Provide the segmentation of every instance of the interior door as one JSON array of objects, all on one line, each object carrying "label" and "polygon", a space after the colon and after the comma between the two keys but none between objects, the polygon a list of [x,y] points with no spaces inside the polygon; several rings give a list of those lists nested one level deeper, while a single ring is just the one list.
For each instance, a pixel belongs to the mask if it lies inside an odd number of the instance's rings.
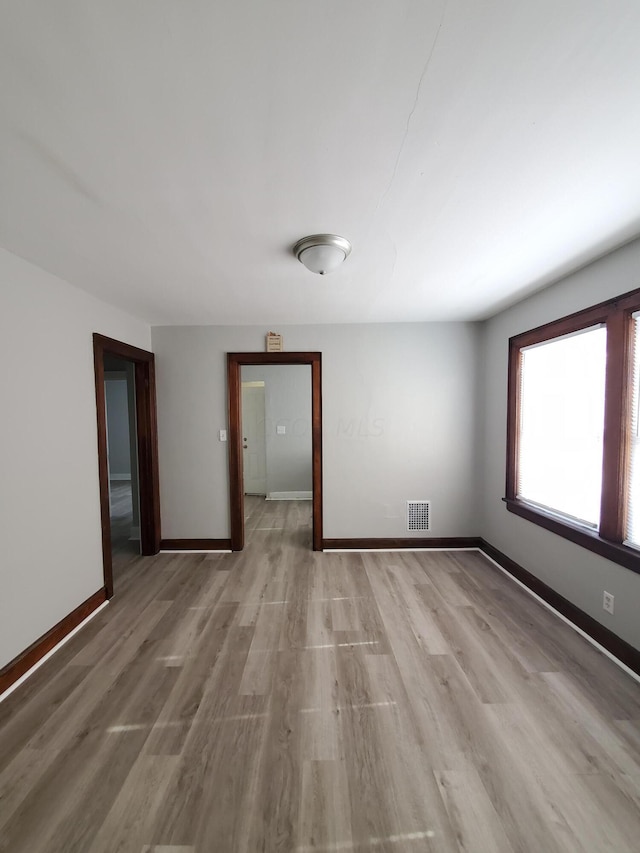
[{"label": "interior door", "polygon": [[266,495],[266,447],[265,424],[265,386],[263,381],[242,382],[242,410],[244,493],[251,495]]}]

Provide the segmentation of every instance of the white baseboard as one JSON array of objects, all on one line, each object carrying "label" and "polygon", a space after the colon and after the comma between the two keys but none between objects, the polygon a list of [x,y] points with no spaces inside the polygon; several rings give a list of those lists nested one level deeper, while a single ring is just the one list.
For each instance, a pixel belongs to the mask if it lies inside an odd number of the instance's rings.
[{"label": "white baseboard", "polygon": [[110,473],[108,478],[112,481],[131,481],[131,474],[123,473]]},{"label": "white baseboard", "polygon": [[312,500],[313,495],[311,491],[277,491],[275,492],[269,492],[266,497],[266,500]]}]

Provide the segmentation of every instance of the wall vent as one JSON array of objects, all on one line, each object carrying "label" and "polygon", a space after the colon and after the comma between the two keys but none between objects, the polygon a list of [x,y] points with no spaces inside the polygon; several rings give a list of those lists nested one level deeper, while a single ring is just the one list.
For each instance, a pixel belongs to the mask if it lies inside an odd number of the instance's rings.
[{"label": "wall vent", "polygon": [[426,500],[418,501],[407,501],[407,531],[426,531],[430,529],[430,501]]}]

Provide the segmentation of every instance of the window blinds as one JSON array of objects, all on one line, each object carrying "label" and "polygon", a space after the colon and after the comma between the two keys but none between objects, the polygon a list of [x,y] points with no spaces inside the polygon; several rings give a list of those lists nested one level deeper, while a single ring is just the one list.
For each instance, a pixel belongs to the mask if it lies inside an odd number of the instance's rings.
[{"label": "window blinds", "polygon": [[633,318],[633,330],[632,334],[633,346],[633,366],[630,407],[630,452],[628,456],[627,485],[627,518],[626,543],[640,548],[640,458],[639,415],[638,408],[640,404],[640,317],[636,314]]}]

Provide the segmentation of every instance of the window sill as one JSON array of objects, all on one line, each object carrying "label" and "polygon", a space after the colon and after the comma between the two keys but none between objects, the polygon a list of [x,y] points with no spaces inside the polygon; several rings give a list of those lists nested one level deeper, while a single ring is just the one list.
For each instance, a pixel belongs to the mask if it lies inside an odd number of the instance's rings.
[{"label": "window sill", "polygon": [[521,501],[503,498],[506,504],[507,510],[591,551],[629,569],[634,572],[640,573],[640,552],[628,546],[603,539],[595,532],[590,532],[584,528],[559,519],[558,517],[548,514]]}]

